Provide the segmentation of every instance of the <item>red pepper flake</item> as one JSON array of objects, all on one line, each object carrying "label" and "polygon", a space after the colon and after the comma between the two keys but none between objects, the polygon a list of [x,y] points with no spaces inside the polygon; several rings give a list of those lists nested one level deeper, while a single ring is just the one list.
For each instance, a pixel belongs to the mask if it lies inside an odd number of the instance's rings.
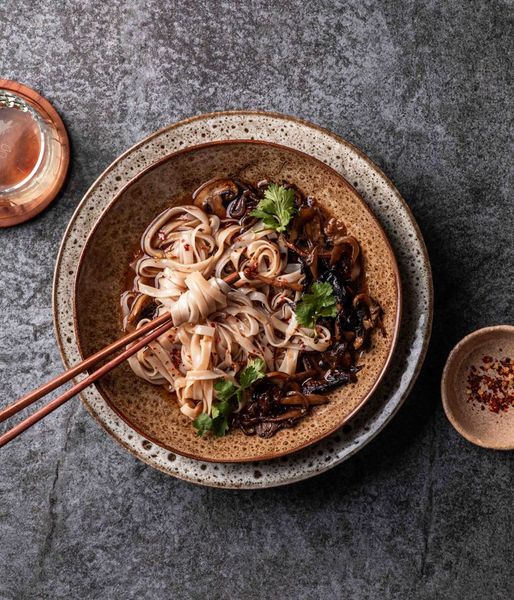
[{"label": "red pepper flake", "polygon": [[184,249],[187,251],[191,250],[190,249],[190,245],[188,243],[184,243]]},{"label": "red pepper flake", "polygon": [[176,368],[180,368],[182,364],[181,357],[181,351],[179,348],[175,347],[171,349],[170,353],[170,357],[173,364]]},{"label": "red pepper flake", "polygon": [[508,357],[501,359],[496,359],[487,355],[482,357],[482,364],[478,370],[475,366],[471,366],[468,373],[466,390],[469,401],[474,401],[482,404],[482,410],[487,406],[489,410],[495,413],[502,411],[507,411],[511,406],[514,407],[514,362]]}]

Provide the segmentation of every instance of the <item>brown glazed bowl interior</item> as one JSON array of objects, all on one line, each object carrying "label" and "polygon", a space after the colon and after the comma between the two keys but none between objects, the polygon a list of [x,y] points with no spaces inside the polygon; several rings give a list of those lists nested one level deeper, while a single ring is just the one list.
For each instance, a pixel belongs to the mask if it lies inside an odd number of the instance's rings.
[{"label": "brown glazed bowl interior", "polygon": [[325,437],[343,425],[368,399],[386,370],[394,348],[400,324],[401,290],[397,264],[386,235],[366,204],[345,179],[322,162],[296,150],[269,143],[245,140],[218,142],[192,147],[168,156],[136,176],[110,203],[90,234],[81,256],[75,287],[74,311],[76,337],[83,357],[92,354],[122,335],[119,297],[124,288],[129,264],[145,229],[155,216],[169,206],[190,203],[191,194],[202,183],[215,177],[232,177],[253,182],[266,179],[278,182],[285,180],[298,186],[304,194],[313,196],[328,212],[342,220],[361,245],[369,292],[383,306],[385,335],[374,333],[372,350],[359,361],[363,366],[356,383],[341,388],[332,393],[328,404],[317,408],[294,428],[281,430],[273,438],[247,437],[237,429],[222,438],[198,438],[190,420],[181,414],[170,393],[137,378],[125,363],[103,378],[97,385],[99,392],[112,409],[131,427],[149,440],[173,452],[196,459],[217,462],[242,462],[270,459],[296,451]]}]

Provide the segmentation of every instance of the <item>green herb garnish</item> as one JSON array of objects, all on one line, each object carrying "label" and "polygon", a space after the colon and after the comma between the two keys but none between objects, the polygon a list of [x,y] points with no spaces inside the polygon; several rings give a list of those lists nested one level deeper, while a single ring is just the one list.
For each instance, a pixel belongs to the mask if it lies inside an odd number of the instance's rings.
[{"label": "green herb garnish", "polygon": [[294,203],[295,194],[293,189],[284,187],[273,183],[268,186],[265,192],[264,197],[259,203],[256,209],[251,212],[250,215],[261,219],[266,227],[271,228],[279,232],[284,232],[291,219],[296,211]]},{"label": "green herb garnish", "polygon": [[205,413],[201,413],[201,414],[193,420],[193,425],[197,431],[197,435],[201,437],[208,431],[212,430],[213,424],[213,419],[209,415]]},{"label": "green herb garnish", "polygon": [[210,430],[217,437],[224,436],[228,430],[229,426],[229,417],[235,406],[233,401],[237,400],[238,405],[241,405],[244,399],[244,391],[250,387],[257,381],[265,376],[265,362],[261,357],[248,361],[247,366],[238,374],[239,388],[232,382],[223,378],[216,381],[214,385],[217,399],[212,405],[211,416],[205,413],[201,413],[193,422],[193,425],[197,431],[197,435],[201,437]]},{"label": "green herb garnish", "polygon": [[217,402],[213,403],[211,414],[212,414],[212,431],[216,437],[223,437],[229,428],[228,418],[233,409],[231,403],[228,399],[227,401]]},{"label": "green herb garnish", "polygon": [[228,401],[233,395],[237,393],[237,388],[235,384],[230,381],[226,379],[219,379],[214,383],[214,388],[216,392],[217,399],[220,401]]},{"label": "green herb garnish", "polygon": [[335,317],[337,314],[337,308],[332,285],[326,281],[321,283],[313,283],[310,293],[304,294],[296,307],[296,315],[299,324],[309,328],[314,328],[318,318],[323,317]]},{"label": "green herb garnish", "polygon": [[254,383],[265,376],[265,362],[262,358],[258,357],[258,358],[248,361],[247,366],[243,369],[239,375],[239,384],[243,390],[248,388]]}]

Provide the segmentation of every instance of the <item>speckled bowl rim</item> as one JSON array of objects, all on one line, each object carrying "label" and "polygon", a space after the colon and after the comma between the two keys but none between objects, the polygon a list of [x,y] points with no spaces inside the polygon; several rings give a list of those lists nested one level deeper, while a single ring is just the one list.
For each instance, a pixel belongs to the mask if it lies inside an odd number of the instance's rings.
[{"label": "speckled bowl rim", "polygon": [[[501,333],[506,332],[510,333],[514,339],[514,326],[509,324],[501,324],[480,328],[470,333],[460,340],[452,349],[448,357],[444,367],[440,386],[442,403],[444,411],[448,420],[457,432],[468,441],[478,446],[492,450],[505,451],[514,450],[514,440],[511,444],[499,446],[492,446],[484,443],[470,434],[460,423],[453,411],[448,400],[448,388],[453,370],[458,366],[455,362],[459,354],[463,348],[472,342],[478,342],[485,335],[495,332]],[[467,354],[473,351],[474,346],[471,346],[470,350]]]},{"label": "speckled bowl rim", "polygon": [[105,216],[120,200],[131,186],[151,172],[177,156],[212,147],[241,144],[253,144],[283,149],[318,164],[318,167],[332,173],[346,187],[354,194],[360,205],[360,210],[366,212],[379,230],[388,252],[388,259],[395,277],[395,290],[396,312],[392,337],[385,360],[369,389],[352,411],[321,433],[313,436],[300,445],[280,451],[243,458],[227,459],[201,456],[186,452],[164,443],[143,431],[137,426],[112,403],[101,387],[94,383],[97,390],[108,405],[130,428],[149,441],[169,451],[194,460],[216,463],[247,463],[271,460],[300,451],[326,438],[342,427],[359,412],[375,391],[383,378],[391,362],[397,342],[401,323],[402,309],[402,287],[399,269],[394,251],[387,235],[381,224],[371,209],[358,192],[343,176],[330,166],[302,151],[276,143],[263,140],[238,139],[212,141],[187,147],[169,154],[147,166],[121,187],[105,207],[88,234],[81,251],[75,277],[73,289],[73,319],[76,341],[82,359],[86,358],[83,350],[78,323],[78,288],[80,276],[84,266],[86,253],[95,235]]},{"label": "speckled bowl rim", "polygon": [[[285,485],[307,479],[327,471],[348,459],[376,437],[394,417],[413,388],[423,364],[431,336],[433,317],[433,287],[430,261],[420,229],[409,206],[405,202],[389,177],[359,149],[345,139],[325,128],[293,116],[272,112],[249,110],[230,110],[196,115],[161,128],[137,143],[116,158],[99,176],[89,188],[78,205],[63,236],[58,252],[55,266],[52,296],[55,335],[64,365],[68,367],[74,362],[78,349],[66,346],[64,326],[57,314],[61,307],[66,313],[66,304],[60,304],[60,293],[59,277],[64,266],[68,239],[96,187],[132,153],[144,148],[166,134],[194,125],[199,127],[203,122],[207,128],[210,121],[223,118],[236,119],[272,120],[285,126],[290,124],[298,128],[306,136],[310,133],[361,161],[368,175],[376,176],[390,192],[402,209],[415,239],[416,252],[421,258],[420,284],[423,289],[426,304],[420,313],[418,327],[409,337],[409,349],[415,352],[405,384],[400,384],[400,389],[391,391],[391,396],[381,406],[378,416],[371,415],[372,426],[377,421],[376,427],[372,430],[364,426],[365,433],[357,441],[354,434],[330,461],[317,461],[314,456],[312,465],[305,460],[295,465],[292,473],[283,474],[275,467],[275,463],[269,463],[269,474],[261,479],[253,477],[249,465],[243,481],[234,481],[230,473],[210,477],[204,476],[195,468],[195,476],[189,474],[187,467],[172,468],[173,463],[158,462],[148,451],[136,450],[120,432],[96,415],[85,394],[80,394],[84,407],[99,423],[101,427],[123,447],[138,459],[168,475],[196,484],[227,489],[257,489]],[[390,409],[384,418],[379,418],[386,408]],[[331,160],[341,158],[331,154]],[[63,281],[69,276],[63,272]],[[267,139],[265,133],[258,137]],[[217,139],[212,131],[212,139]]]}]

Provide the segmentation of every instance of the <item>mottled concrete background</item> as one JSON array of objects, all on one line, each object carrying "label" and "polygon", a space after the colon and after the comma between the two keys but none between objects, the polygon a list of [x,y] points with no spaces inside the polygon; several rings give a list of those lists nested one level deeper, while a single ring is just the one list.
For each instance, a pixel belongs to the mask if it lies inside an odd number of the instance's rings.
[{"label": "mottled concrete background", "polygon": [[97,175],[121,152],[146,135],[170,122],[206,111],[239,107],[268,109],[297,115],[334,130],[364,150],[395,182],[411,206],[425,235],[434,270],[437,305],[433,339],[423,373],[406,405],[385,432],[349,462],[316,479],[282,489],[247,492],[207,490],[169,478],[136,461],[102,432],[75,400],[0,452],[0,599],[227,599],[288,598],[511,599],[514,595],[512,571],[514,455],[477,449],[461,439],[448,423],[440,405],[439,380],[447,352],[459,338],[479,326],[512,321],[514,296],[512,127],[513,71],[513,2],[496,0],[387,0],[245,2],[132,0],[112,2],[2,0],[0,7],[0,75],[25,82],[50,98],[65,120],[72,142],[71,173],[60,199],[34,222],[0,233],[0,402],[7,403],[62,369],[52,330],[51,303],[52,272],[59,242],[76,204]]}]

